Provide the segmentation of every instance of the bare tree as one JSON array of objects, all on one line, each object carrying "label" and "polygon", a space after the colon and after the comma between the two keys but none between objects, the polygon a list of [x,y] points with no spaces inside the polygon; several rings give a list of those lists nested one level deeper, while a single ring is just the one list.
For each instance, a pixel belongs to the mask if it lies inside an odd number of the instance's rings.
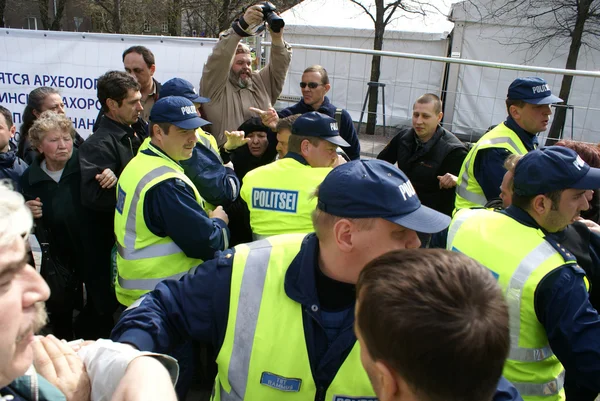
[{"label": "bare tree", "polygon": [[[530,35],[523,36],[512,35],[509,43],[528,50],[530,58],[535,57],[541,50],[550,46],[555,47],[555,55],[565,55],[560,50],[568,48],[565,69],[576,69],[579,53],[584,46],[594,49],[600,49],[600,0],[492,0],[485,4],[471,0],[471,4],[477,9],[483,21],[495,20],[504,23],[511,22],[532,28]],[[557,107],[546,145],[551,145],[560,137],[565,124],[567,109],[563,107]],[[567,105],[574,76],[564,75],[558,95]]]},{"label": "bare tree", "polygon": [[44,30],[52,30],[57,31],[61,30],[61,22],[68,0],[58,0],[54,1],[42,0],[38,0],[38,5],[40,14],[40,18]]},{"label": "bare tree", "polygon": [[[427,3],[411,0],[402,0],[387,2],[383,0],[366,1],[352,0],[348,0],[360,7],[371,20],[374,24],[374,33],[373,50],[383,50],[383,41],[386,28],[393,19],[396,12],[399,10],[412,14],[418,14],[425,16],[430,7]],[[378,86],[374,85],[369,87],[368,115],[366,129],[367,134],[374,135],[377,118],[378,94]],[[370,82],[379,82],[381,71],[381,56],[373,55],[371,66]],[[374,13],[369,5],[374,3],[375,7]]]},{"label": "bare tree", "polygon": [[7,0],[0,0],[0,27],[4,27],[5,25],[4,21],[5,17],[5,12]]}]

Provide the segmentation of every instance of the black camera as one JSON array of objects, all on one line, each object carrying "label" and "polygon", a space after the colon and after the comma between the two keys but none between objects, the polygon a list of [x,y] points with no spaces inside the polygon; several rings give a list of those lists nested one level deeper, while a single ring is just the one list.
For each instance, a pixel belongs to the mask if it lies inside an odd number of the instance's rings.
[{"label": "black camera", "polygon": [[263,13],[263,19],[269,24],[271,31],[279,33],[285,25],[284,19],[275,13],[276,7],[272,3],[268,2],[264,2],[262,5]]}]

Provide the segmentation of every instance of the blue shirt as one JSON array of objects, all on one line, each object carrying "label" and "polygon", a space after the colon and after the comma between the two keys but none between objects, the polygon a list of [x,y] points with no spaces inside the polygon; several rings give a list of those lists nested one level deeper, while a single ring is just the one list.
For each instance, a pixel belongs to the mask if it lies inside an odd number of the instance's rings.
[{"label": "blue shirt", "polygon": [[[115,327],[111,336],[113,340],[132,344],[139,349],[157,352],[166,352],[185,340],[192,339],[213,344],[219,350],[223,344],[228,318],[232,269],[235,249],[217,253],[216,258],[200,265],[193,274],[188,274],[178,281],[166,280],[160,283],[155,290],[145,296],[138,307],[126,311]],[[324,393],[357,340],[353,331],[354,313],[348,313],[341,317],[330,314],[327,322],[323,321],[316,282],[319,246],[317,237],[312,233],[305,237],[299,252],[290,265],[286,273],[284,287],[286,295],[302,305],[304,331],[309,359],[318,393]],[[501,397],[496,400],[522,400],[509,383],[501,380],[499,387]],[[340,324],[336,339],[328,338],[333,320]]]},{"label": "blue shirt", "polygon": [[[534,302],[536,316],[545,329],[551,348],[562,364],[570,377],[575,380],[577,385],[600,393],[600,317],[589,301],[589,295],[583,279],[585,272],[578,266],[574,264],[567,264],[552,271],[542,279],[536,288]],[[528,213],[514,206],[510,207],[502,212],[528,227],[541,228]],[[546,240],[561,253],[560,246],[564,232],[548,233],[542,229],[546,235]],[[599,236],[592,232],[592,236]]]},{"label": "blue shirt", "polygon": [[[503,165],[510,152],[502,148],[491,148],[482,150],[478,152],[474,161],[474,176],[481,187],[488,201],[499,197],[500,193],[500,186],[506,170]],[[534,150],[538,144],[538,140],[537,136],[526,131],[517,124],[512,117],[508,116],[504,124],[510,129],[516,133],[528,151]]]},{"label": "blue shirt", "polygon": [[[160,237],[170,237],[183,251],[189,258],[198,258],[204,260],[212,259],[216,251],[226,249],[229,245],[229,231],[227,225],[223,220],[215,218],[210,219],[196,199],[193,189],[181,179],[174,178],[163,181],[148,190],[145,197],[143,209],[145,222],[152,233]],[[160,157],[147,148],[143,153],[154,157]],[[159,147],[153,146],[159,151]]]},{"label": "blue shirt", "polygon": [[[346,110],[342,110],[339,131],[340,136],[350,144],[350,147],[344,147],[342,148],[347,155],[352,161],[360,158],[360,143],[351,117]],[[279,117],[285,117],[296,114],[303,114],[309,112],[316,111],[335,118],[336,108],[330,101],[326,95],[324,101],[318,110],[314,110],[312,106],[305,104],[303,98],[301,101],[294,105],[282,110],[278,113]]]}]

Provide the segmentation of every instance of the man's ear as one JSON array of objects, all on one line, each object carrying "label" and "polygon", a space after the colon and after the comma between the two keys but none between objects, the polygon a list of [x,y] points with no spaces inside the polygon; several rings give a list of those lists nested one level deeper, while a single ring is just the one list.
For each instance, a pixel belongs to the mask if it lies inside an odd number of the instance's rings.
[{"label": "man's ear", "polygon": [[336,243],[338,249],[343,252],[349,253],[353,248],[352,234],[353,230],[352,229],[353,227],[351,221],[347,219],[340,219],[334,224],[333,229],[333,237]]},{"label": "man's ear", "polygon": [[325,84],[324,87],[326,91],[324,92],[327,93],[328,93],[331,87],[331,85],[329,84]]},{"label": "man's ear", "polygon": [[10,131],[10,138],[14,138],[14,136],[16,132],[16,125],[13,124],[9,131]]},{"label": "man's ear", "polygon": [[149,69],[150,69],[151,75],[152,76],[154,75],[156,67],[154,63]]},{"label": "man's ear", "polygon": [[547,211],[551,209],[552,201],[544,195],[541,194],[534,197],[531,202],[531,207],[532,211],[539,215],[544,215]]},{"label": "man's ear", "polygon": [[379,360],[374,363],[374,376],[370,379],[377,382],[373,383],[373,387],[379,390],[377,396],[380,401],[390,401],[399,399],[401,392],[408,390],[406,383],[394,372],[392,368],[388,366],[385,362]]}]

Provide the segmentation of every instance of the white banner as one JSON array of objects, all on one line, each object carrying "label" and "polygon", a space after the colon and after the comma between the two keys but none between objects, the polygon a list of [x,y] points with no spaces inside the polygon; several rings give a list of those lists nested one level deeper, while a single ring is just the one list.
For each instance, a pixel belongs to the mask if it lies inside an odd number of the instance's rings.
[{"label": "white banner", "polygon": [[123,70],[122,57],[123,51],[131,46],[138,45],[146,46],[155,54],[156,68],[155,78],[160,82],[176,77],[184,78],[194,84],[197,90],[204,65],[215,43],[216,39],[87,33],[40,31],[1,28],[0,33],[0,104],[13,112],[13,118],[18,130],[30,90],[43,86],[56,87],[60,92],[66,107],[66,115],[71,118],[78,133],[85,138],[90,135],[100,107],[96,94],[96,79],[109,70]]}]

